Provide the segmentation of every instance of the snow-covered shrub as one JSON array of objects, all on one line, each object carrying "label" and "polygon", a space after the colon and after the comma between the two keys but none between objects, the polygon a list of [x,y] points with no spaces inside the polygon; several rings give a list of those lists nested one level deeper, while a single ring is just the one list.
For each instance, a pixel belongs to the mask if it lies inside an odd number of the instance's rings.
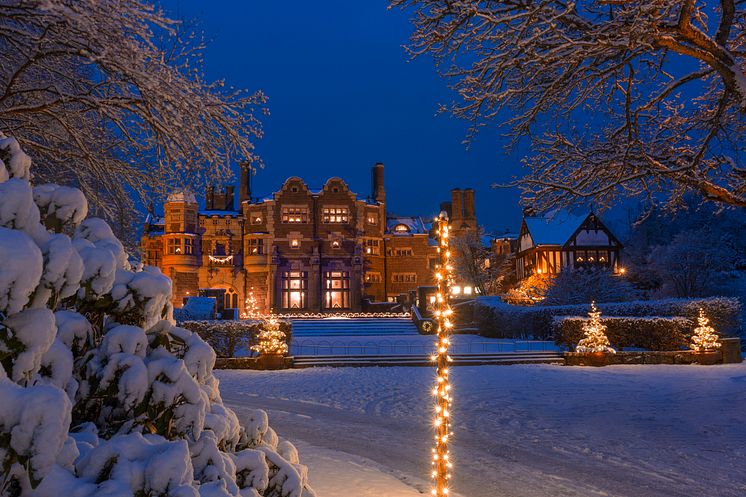
[{"label": "snow-covered shrub", "polygon": [[[263,328],[262,321],[255,320],[225,321],[217,320],[213,321],[182,321],[181,326],[200,335],[206,342],[210,344],[219,357],[235,357],[237,352],[241,351],[248,354],[259,342],[258,338]],[[280,330],[284,335],[288,348],[292,338],[292,327],[289,321],[282,320],[277,322]]]},{"label": "snow-covered shrub", "polygon": [[[550,306],[516,306],[507,304],[495,297],[478,297],[474,314],[482,336],[506,338],[526,338],[547,339],[552,337],[552,322],[555,316],[585,316],[590,303],[582,305]],[[741,327],[740,317],[741,304],[738,298],[728,297],[712,297],[699,299],[671,299],[597,304],[604,316],[652,317],[684,317],[695,323],[701,307],[705,311],[714,326],[725,336],[737,335]]]},{"label": "snow-covered shrub", "polygon": [[[687,347],[688,337],[691,333],[692,323],[689,319],[678,317],[667,318],[661,317],[603,317],[599,320],[606,328],[606,335],[612,347],[617,349],[630,348],[640,348],[653,351],[669,351],[680,350]],[[557,344],[573,349],[584,336],[583,325],[589,321],[586,317],[554,317],[552,327],[554,338]]]},{"label": "snow-covered shrub", "polygon": [[174,309],[174,318],[178,324],[188,321],[207,321],[216,319],[217,307],[217,302],[215,297],[210,297],[192,296],[185,299],[184,305],[180,308]]},{"label": "snow-covered shrub", "polygon": [[550,306],[575,304],[586,305],[592,301],[599,303],[632,301],[639,298],[639,293],[627,279],[614,275],[606,268],[580,268],[572,270],[564,270],[554,277],[548,290],[539,305]]},{"label": "snow-covered shrub", "polygon": [[14,140],[0,136],[0,383],[0,496],[77,496],[117,495],[158,496],[307,497],[315,495],[307,484],[306,467],[300,464],[294,446],[280,439],[268,425],[264,411],[251,412],[243,422],[223,404],[213,371],[216,353],[197,333],[175,326],[171,317],[171,282],[156,268],[131,266],[123,246],[102,219],[86,218],[87,204],[81,191],[49,184],[33,189],[29,182],[29,162]]}]

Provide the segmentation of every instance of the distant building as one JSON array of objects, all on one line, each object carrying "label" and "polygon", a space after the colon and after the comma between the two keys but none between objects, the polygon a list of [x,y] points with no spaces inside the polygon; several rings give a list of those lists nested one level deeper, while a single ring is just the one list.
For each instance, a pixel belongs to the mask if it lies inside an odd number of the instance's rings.
[{"label": "distant building", "polygon": [[[182,192],[169,195],[163,207],[165,216],[159,219],[151,213],[146,220],[141,243],[144,263],[158,266],[174,281],[173,305],[180,308],[185,297],[196,295],[217,297],[219,309],[230,308],[243,312],[247,294],[252,288],[260,309],[281,312],[320,312],[361,311],[371,306],[370,302],[389,302],[416,292],[418,287],[434,285],[433,270],[437,260],[437,245],[431,237],[432,224],[419,217],[399,217],[387,213],[383,163],[372,168],[372,195],[360,199],[341,178],[330,178],[321,189],[310,189],[299,177],[291,177],[270,197],[259,199],[251,197],[249,169],[242,168],[238,205],[236,209],[233,186],[218,194],[211,188],[206,191],[206,209],[200,210],[193,194]],[[454,190],[452,194],[454,231],[463,232],[476,227],[473,190]]]},{"label": "distant building", "polygon": [[556,211],[545,216],[533,217],[524,217],[518,240],[518,250],[516,254],[516,273],[519,281],[535,274],[556,274],[568,268],[591,267],[606,267],[616,274],[622,271],[620,260],[621,243],[593,212],[582,216],[575,216],[563,211]]}]

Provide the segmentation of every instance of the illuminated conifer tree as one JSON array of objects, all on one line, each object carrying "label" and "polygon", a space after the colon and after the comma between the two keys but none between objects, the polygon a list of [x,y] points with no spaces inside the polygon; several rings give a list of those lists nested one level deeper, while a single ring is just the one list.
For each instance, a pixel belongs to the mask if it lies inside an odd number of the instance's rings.
[{"label": "illuminated conifer tree", "polygon": [[582,329],[584,333],[584,338],[579,341],[576,348],[576,352],[587,353],[597,353],[599,352],[612,353],[616,352],[610,345],[606,332],[606,326],[602,324],[600,319],[601,313],[597,308],[594,301],[591,305],[591,309],[588,315],[590,319],[582,325]]},{"label": "illuminated conifer tree", "polygon": [[709,325],[709,319],[704,315],[704,310],[700,307],[698,319],[698,325],[694,330],[694,334],[691,340],[691,349],[698,352],[704,352],[716,350],[722,346],[718,341],[718,335],[714,328]]}]

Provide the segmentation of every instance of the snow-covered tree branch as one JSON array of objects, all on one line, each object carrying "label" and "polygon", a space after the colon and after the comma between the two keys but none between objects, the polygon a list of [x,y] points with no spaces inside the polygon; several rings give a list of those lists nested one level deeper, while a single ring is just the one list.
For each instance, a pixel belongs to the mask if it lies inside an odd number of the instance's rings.
[{"label": "snow-covered tree branch", "polygon": [[169,19],[163,12],[144,0],[1,0],[0,7],[0,127],[13,135],[36,162],[34,174],[39,182],[61,182],[80,188],[98,211],[125,224],[133,193],[140,198],[179,183],[198,187],[208,180],[230,175],[230,165],[238,161],[258,161],[252,141],[262,135],[260,120],[265,101],[263,94],[225,88],[222,81],[207,82],[201,71],[202,39],[183,24]]},{"label": "snow-covered tree branch", "polygon": [[585,199],[608,205],[619,195],[645,195],[655,201],[663,191],[674,205],[686,191],[694,191],[707,199],[735,206],[746,206],[746,166],[743,159],[746,124],[746,4],[737,1],[657,0],[595,0],[563,1],[393,0],[392,5],[412,8],[415,28],[410,48],[412,55],[431,54],[460,97],[449,109],[472,122],[472,132],[491,121],[499,121],[512,129],[514,143],[529,136],[534,152],[525,161],[527,176],[515,182],[523,191],[525,201],[538,209]]}]

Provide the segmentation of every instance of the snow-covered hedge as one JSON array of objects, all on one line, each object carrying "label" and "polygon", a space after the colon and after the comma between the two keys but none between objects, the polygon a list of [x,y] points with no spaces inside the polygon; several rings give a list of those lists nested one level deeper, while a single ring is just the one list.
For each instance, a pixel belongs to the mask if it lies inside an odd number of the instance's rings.
[{"label": "snow-covered hedge", "polygon": [[288,442],[280,440],[268,425],[264,411],[245,412],[240,416],[223,405],[214,372],[215,352],[198,334],[172,324],[171,283],[156,267],[131,267],[124,248],[104,220],[87,217],[87,202],[80,190],[54,185],[33,186],[29,183],[31,162],[15,140],[0,134],[0,465],[0,496],[100,496],[306,497],[315,495],[307,484],[307,469],[299,463],[296,449]]},{"label": "snow-covered hedge", "polygon": [[[612,347],[618,350],[631,347],[655,351],[673,351],[687,348],[694,324],[687,318],[675,317],[671,318],[657,317],[601,317],[601,323],[606,326],[606,335]],[[577,317],[555,317],[552,324],[553,337],[556,343],[574,349],[579,340],[583,339],[584,333],[581,326],[589,319]]]},{"label": "snow-covered hedge", "polygon": [[[479,297],[477,301],[474,315],[482,335],[491,337],[520,338],[530,337],[538,339],[552,338],[552,321],[557,316],[567,316],[586,317],[590,305],[542,306],[515,306],[504,303],[497,297]],[[722,336],[737,335],[741,326],[740,320],[741,302],[735,297],[713,297],[697,299],[673,299],[597,304],[603,316],[650,317],[683,317],[695,322],[700,308],[704,309],[712,324]]]},{"label": "snow-covered hedge", "polygon": [[216,316],[216,312],[217,306],[215,297],[207,297],[193,296],[187,297],[183,307],[174,309],[174,318],[179,325],[186,321],[197,321],[214,320]]},{"label": "snow-covered hedge", "polygon": [[[251,347],[258,344],[258,336],[262,328],[262,322],[254,320],[231,321],[227,320],[212,320],[208,321],[186,321],[179,324],[183,327],[198,334],[211,345],[219,357],[233,358],[238,351],[250,352]],[[290,321],[278,321],[280,330],[284,332],[289,348],[292,337],[292,327]]]}]

